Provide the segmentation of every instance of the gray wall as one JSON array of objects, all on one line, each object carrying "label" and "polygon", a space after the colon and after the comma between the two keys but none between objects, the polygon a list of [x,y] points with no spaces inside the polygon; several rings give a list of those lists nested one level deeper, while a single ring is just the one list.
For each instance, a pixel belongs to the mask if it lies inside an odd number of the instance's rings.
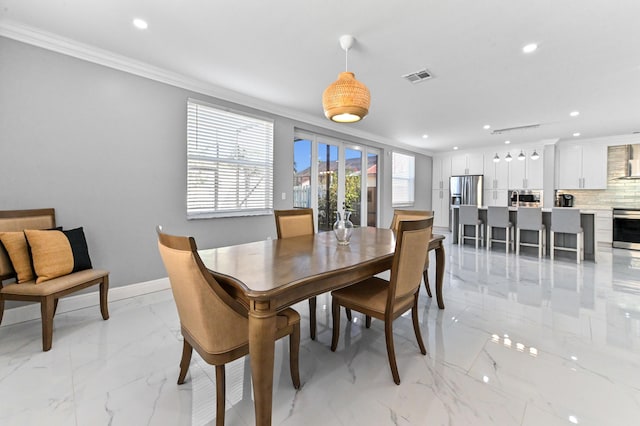
[{"label": "gray wall", "polygon": [[[192,97],[273,118],[275,122],[275,163],[274,192],[275,208],[291,208],[293,151],[292,144],[295,127],[383,149],[382,159],[381,226],[391,222],[391,183],[389,155],[391,148],[224,101],[1,37],[0,38],[0,210],[55,207],[58,224],[67,228],[84,226],[94,266],[111,270],[111,287],[152,280],[166,276],[156,248],[155,225],[162,224],[169,233],[194,235],[200,247],[215,247],[275,237],[274,217],[267,216],[186,221],[186,99]],[[416,208],[430,209],[431,157],[416,154]],[[282,191],[288,194],[286,202],[281,200]]]}]

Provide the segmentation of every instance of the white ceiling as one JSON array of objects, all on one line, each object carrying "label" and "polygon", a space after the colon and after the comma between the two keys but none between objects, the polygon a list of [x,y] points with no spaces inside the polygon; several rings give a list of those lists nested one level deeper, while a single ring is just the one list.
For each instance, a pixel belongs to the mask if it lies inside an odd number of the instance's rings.
[{"label": "white ceiling", "polygon": [[[508,139],[517,144],[546,139],[576,139],[571,135],[578,131],[585,138],[640,132],[640,0],[386,0],[216,0],[101,0],[0,0],[0,27],[25,26],[141,61],[204,83],[246,95],[273,106],[277,111],[291,111],[347,133],[373,136],[374,140],[401,144],[433,152],[498,145]],[[349,54],[349,70],[370,89],[372,98],[369,116],[360,123],[337,125],[324,120],[321,102],[322,91],[344,70],[345,58],[338,41],[341,34],[352,34],[358,40]],[[482,126],[489,123],[493,129],[519,126],[540,123],[537,129],[494,136]],[[436,78],[415,85],[400,76],[427,67]],[[131,25],[135,17],[146,19],[150,27],[142,32]],[[521,47],[532,42],[540,44],[533,54],[524,54]],[[574,110],[581,112],[577,118],[568,116]]]}]

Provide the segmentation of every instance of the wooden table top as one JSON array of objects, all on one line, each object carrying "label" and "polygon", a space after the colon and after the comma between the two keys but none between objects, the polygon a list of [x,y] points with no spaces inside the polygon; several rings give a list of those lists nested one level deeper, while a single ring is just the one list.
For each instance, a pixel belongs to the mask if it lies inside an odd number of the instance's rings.
[{"label": "wooden table top", "polygon": [[334,275],[343,275],[351,268],[367,269],[367,265],[379,270],[384,263],[388,270],[393,257],[395,246],[395,235],[390,229],[370,227],[355,228],[349,246],[339,246],[333,232],[323,232],[310,236],[304,236],[277,240],[268,240],[212,249],[200,250],[199,253],[205,266],[216,275],[228,277],[249,299],[265,299],[287,290],[290,287],[296,287],[312,282],[326,279]]}]

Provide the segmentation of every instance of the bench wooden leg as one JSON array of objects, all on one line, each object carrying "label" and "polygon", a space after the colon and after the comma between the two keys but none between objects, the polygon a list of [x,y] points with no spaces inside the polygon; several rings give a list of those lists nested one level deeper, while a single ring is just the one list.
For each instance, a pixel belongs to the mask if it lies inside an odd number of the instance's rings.
[{"label": "bench wooden leg", "polygon": [[53,323],[54,309],[55,299],[51,296],[46,296],[41,299],[42,334],[43,351],[49,351],[52,345]]},{"label": "bench wooden leg", "polygon": [[100,285],[100,307],[102,316],[104,320],[109,319],[108,304],[108,298],[109,278],[107,274]]}]

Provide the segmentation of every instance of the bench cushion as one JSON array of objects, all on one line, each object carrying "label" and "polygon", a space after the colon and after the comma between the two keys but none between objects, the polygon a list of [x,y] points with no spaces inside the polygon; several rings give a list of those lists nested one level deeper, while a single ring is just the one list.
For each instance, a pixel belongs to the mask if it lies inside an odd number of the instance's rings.
[{"label": "bench cushion", "polygon": [[66,290],[74,287],[103,277],[108,276],[109,272],[105,270],[95,269],[88,269],[67,275],[49,280],[44,283],[38,284],[33,280],[25,283],[17,284],[8,284],[1,289],[0,293],[10,295],[37,296],[46,296]]}]

